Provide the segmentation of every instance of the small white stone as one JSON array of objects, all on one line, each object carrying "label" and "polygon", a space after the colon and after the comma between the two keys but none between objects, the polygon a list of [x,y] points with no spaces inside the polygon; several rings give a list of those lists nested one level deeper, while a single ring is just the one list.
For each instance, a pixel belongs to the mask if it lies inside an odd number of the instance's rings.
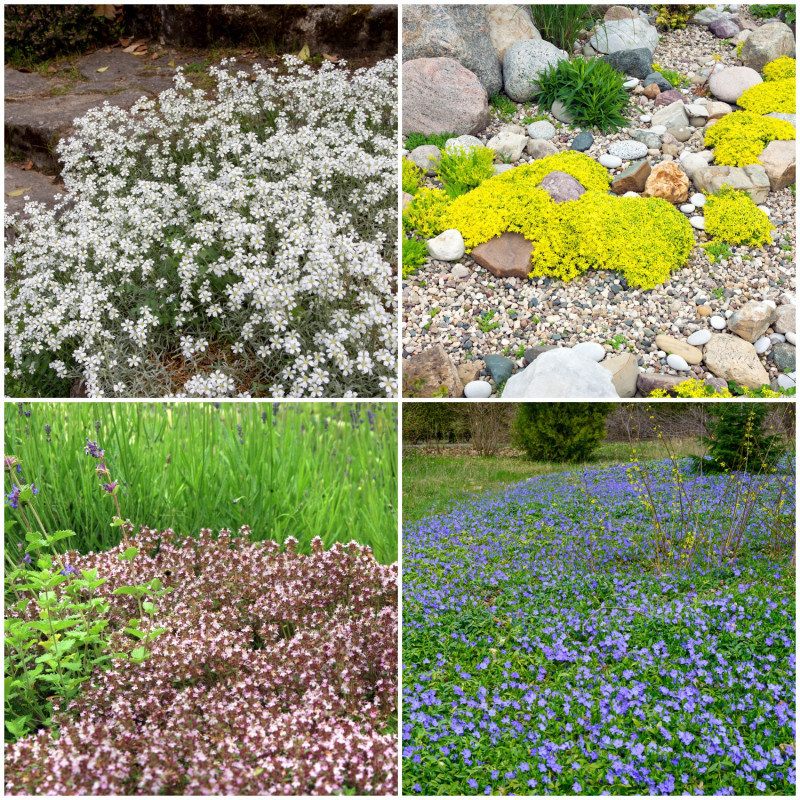
[{"label": "small white stone", "polygon": [[470,276],[470,271],[464,264],[456,263],[451,270],[451,273],[458,278],[464,278]]},{"label": "small white stone", "polygon": [[456,229],[449,229],[427,242],[427,248],[430,255],[433,259],[444,261],[458,261],[463,257],[465,250],[464,240],[461,233]]},{"label": "small white stone", "polygon": [[650,128],[650,132],[658,135],[662,135],[667,132],[667,128],[663,125],[655,125]]},{"label": "small white stone", "polygon": [[710,317],[710,322],[711,326],[717,330],[724,330],[727,324],[726,321],[723,317],[716,315]]},{"label": "small white stone", "polygon": [[467,398],[477,398],[481,399],[490,398],[492,391],[492,387],[490,383],[482,380],[468,382],[464,388],[464,396]]},{"label": "small white stone", "polygon": [[690,214],[695,212],[696,208],[693,203],[687,203],[680,206],[680,211],[686,214]]},{"label": "small white stone", "polygon": [[700,216],[689,217],[689,221],[692,226],[693,227],[700,230],[705,230],[705,222],[704,217]]},{"label": "small white stone", "polygon": [[710,340],[712,336],[711,332],[706,329],[695,331],[687,339],[688,344],[695,346],[701,346],[705,344]]},{"label": "small white stone", "polygon": [[643,114],[645,115],[640,115],[640,121],[644,123],[650,122],[651,118],[651,116],[647,114]]},{"label": "small white stone", "polygon": [[769,338],[773,344],[776,343],[781,343],[786,341],[786,337],[782,334],[778,333],[773,333],[769,335]]},{"label": "small white stone", "polygon": [[667,354],[666,352],[662,350],[657,350],[656,355],[659,359],[664,358],[666,358]]},{"label": "small white stone", "polygon": [[598,362],[602,361],[605,356],[605,350],[600,344],[592,342],[584,342],[576,345],[571,349],[575,354],[593,361]]},{"label": "small white stone", "polygon": [[772,344],[771,340],[767,336],[763,336],[754,341],[754,348],[757,354],[761,354],[764,353],[771,348]]},{"label": "small white stone", "polygon": [[628,191],[623,194],[623,197],[639,197],[639,194],[633,191]]},{"label": "small white stone", "polygon": [[758,205],[757,208],[761,210],[763,212],[769,217],[771,216],[772,212],[766,205]]},{"label": "small white stone", "polygon": [[786,341],[792,345],[796,346],[796,333],[788,331],[785,334]]},{"label": "small white stone", "polygon": [[622,85],[626,88],[631,89],[635,87],[639,84],[639,79],[633,78],[625,81]]},{"label": "small white stone", "polygon": [[603,166],[610,169],[617,168],[622,165],[622,159],[617,156],[615,156],[608,154],[604,154],[599,157],[598,162]]},{"label": "small white stone", "polygon": [[673,353],[667,356],[667,364],[672,368],[678,371],[685,371],[689,370],[689,366],[683,357]]},{"label": "small white stone", "polygon": [[692,204],[699,208],[704,206],[706,202],[706,198],[704,194],[699,192],[692,195],[689,200]]},{"label": "small white stone", "polygon": [[791,379],[788,375],[779,374],[777,379],[778,385],[782,388],[786,389],[795,388],[795,381]]}]

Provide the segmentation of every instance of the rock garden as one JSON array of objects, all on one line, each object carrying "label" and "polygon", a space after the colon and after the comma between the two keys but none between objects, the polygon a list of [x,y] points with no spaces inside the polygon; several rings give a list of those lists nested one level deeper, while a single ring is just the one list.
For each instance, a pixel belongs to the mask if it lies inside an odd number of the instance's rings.
[{"label": "rock garden", "polygon": [[795,379],[795,41],[793,6],[442,6],[410,6],[403,9],[403,396],[540,398],[555,397],[720,396],[794,394]]}]

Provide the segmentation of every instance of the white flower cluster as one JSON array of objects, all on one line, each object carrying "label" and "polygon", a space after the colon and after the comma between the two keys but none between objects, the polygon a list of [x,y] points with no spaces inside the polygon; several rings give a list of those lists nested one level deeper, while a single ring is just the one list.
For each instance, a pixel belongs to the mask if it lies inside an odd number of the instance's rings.
[{"label": "white flower cluster", "polygon": [[17,240],[7,251],[6,364],[12,378],[36,384],[50,367],[60,378],[84,380],[88,395],[160,396],[385,397],[397,394],[396,266],[397,262],[397,59],[351,73],[343,62],[314,70],[288,55],[282,68],[234,72],[228,61],[210,70],[218,85],[213,96],[194,88],[179,70],[173,87],[155,100],[142,98],[129,112],[106,104],[75,121],[76,134],[59,146],[66,192],[52,212],[33,202],[26,204],[29,220],[6,219],[17,227]]}]

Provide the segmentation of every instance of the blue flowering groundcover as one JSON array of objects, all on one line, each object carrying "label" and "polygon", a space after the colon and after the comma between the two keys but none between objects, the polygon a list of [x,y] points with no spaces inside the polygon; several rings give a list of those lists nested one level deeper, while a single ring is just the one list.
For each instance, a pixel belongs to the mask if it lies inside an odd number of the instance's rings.
[{"label": "blue flowering groundcover", "polygon": [[[403,786],[405,795],[550,794],[795,794],[795,570],[793,560],[795,459],[771,475],[696,476],[689,460],[647,464],[652,492],[647,496],[635,471],[625,465],[534,478],[497,493],[473,496],[444,514],[406,525],[403,535]],[[671,553],[657,565],[654,555],[658,536],[669,539]],[[731,532],[741,534],[741,547],[732,546]]]}]

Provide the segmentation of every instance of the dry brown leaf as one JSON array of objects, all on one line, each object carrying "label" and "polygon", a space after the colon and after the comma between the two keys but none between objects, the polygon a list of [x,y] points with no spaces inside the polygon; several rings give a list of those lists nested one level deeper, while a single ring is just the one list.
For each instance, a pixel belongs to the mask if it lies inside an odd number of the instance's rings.
[{"label": "dry brown leaf", "polygon": [[120,38],[119,40],[119,44],[123,47],[127,47],[131,44],[132,40],[132,37],[126,37],[124,38]]},{"label": "dry brown leaf", "polygon": [[34,164],[32,160],[29,160],[27,163],[21,166],[21,169],[25,171],[31,170],[33,168]]},{"label": "dry brown leaf", "polygon": [[24,67],[20,67],[16,70],[19,72],[24,73],[30,73],[32,70],[28,68]]},{"label": "dry brown leaf", "polygon": [[46,71],[49,73],[55,73],[58,71],[57,67],[50,65],[52,66],[48,66]]},{"label": "dry brown leaf", "polygon": [[157,53],[152,53],[151,58],[151,60],[155,60],[159,58],[161,54]]},{"label": "dry brown leaf", "polygon": [[99,17],[103,17],[109,20],[114,20],[116,17],[115,5],[94,5],[94,16]]},{"label": "dry brown leaf", "polygon": [[109,67],[107,65],[106,67],[100,68],[99,68],[96,70],[98,73],[102,73],[106,71]]},{"label": "dry brown leaf", "polygon": [[33,187],[30,186],[20,189],[5,193],[10,197],[18,197],[22,196],[25,192],[30,190]]},{"label": "dry brown leaf", "polygon": [[337,55],[327,54],[328,53],[323,53],[323,58],[333,63],[337,63],[339,59]]},{"label": "dry brown leaf", "polygon": [[144,48],[134,52],[133,55],[138,56],[143,56],[147,54],[148,50]]},{"label": "dry brown leaf", "polygon": [[105,47],[103,50],[103,52],[108,53],[110,53],[112,49],[111,47]]}]

